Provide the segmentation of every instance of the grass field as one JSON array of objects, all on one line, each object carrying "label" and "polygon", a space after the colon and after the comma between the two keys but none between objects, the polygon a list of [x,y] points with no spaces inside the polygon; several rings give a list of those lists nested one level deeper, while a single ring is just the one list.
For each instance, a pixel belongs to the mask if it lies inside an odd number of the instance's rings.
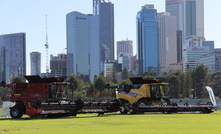
[{"label": "grass field", "polygon": [[104,115],[97,117],[97,114],[81,114],[74,117],[61,118],[51,119],[31,119],[25,116],[21,119],[16,119],[6,118],[0,117],[0,134],[9,133],[15,134],[38,133],[60,133],[91,134],[221,134],[221,130],[220,126],[221,122],[221,111],[215,111],[214,113],[208,114],[156,114],[134,115],[122,115],[114,113]]}]

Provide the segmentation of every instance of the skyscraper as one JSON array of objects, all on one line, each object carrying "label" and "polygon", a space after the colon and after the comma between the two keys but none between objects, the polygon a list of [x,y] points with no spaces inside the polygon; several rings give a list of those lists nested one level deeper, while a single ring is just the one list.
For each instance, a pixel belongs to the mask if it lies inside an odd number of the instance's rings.
[{"label": "skyscraper", "polygon": [[152,4],[148,4],[141,7],[143,8],[137,13],[137,18],[136,22],[137,22],[137,46],[138,64],[138,74],[142,75],[144,72],[149,71],[159,73],[159,31],[157,15],[157,11]]},{"label": "skyscraper", "polygon": [[182,30],[177,30],[176,37],[177,35],[177,63],[178,63],[182,61],[183,54],[182,56],[183,53],[182,44]]},{"label": "skyscraper", "polygon": [[196,65],[200,64],[200,56],[202,55],[210,52],[210,47],[206,45],[205,46],[201,45],[204,44],[201,42],[205,41],[205,38],[196,36],[188,36],[185,40],[183,44],[183,58],[184,62],[183,66],[184,65],[183,69],[184,69],[183,71],[185,72],[188,64],[191,70],[192,69],[196,67]]},{"label": "skyscraper", "polygon": [[93,13],[94,15],[98,15],[99,19],[100,28],[99,35],[100,39],[101,55],[101,59],[102,61],[107,60],[114,60],[114,5],[110,2],[109,1],[107,2],[104,0],[93,0]]},{"label": "skyscraper", "polygon": [[66,64],[67,60],[67,55],[65,54],[58,54],[58,56],[55,56],[51,55],[50,58],[50,62],[51,76],[53,77],[57,76],[58,77],[66,77],[67,73],[67,62]]},{"label": "skyscraper", "polygon": [[32,52],[31,54],[30,52],[30,57],[31,71],[31,75],[39,75],[40,77],[41,71],[41,53],[37,52]]},{"label": "skyscraper", "polygon": [[194,35],[195,36],[204,37],[204,0],[183,0],[183,33],[183,39],[184,41],[186,37]]},{"label": "skyscraper", "polygon": [[218,71],[221,71],[221,63],[220,65],[221,61],[221,51],[212,51],[214,52],[204,54],[200,56],[200,64],[203,64],[208,67],[208,68],[210,72],[210,73],[214,73]]},{"label": "skyscraper", "polygon": [[67,73],[68,75],[73,74],[79,74],[89,75],[92,81],[95,75],[99,75],[102,70],[103,72],[103,67],[105,60],[114,60],[114,7],[112,3],[104,0],[93,0],[93,14],[85,14],[75,11],[67,14],[66,18],[67,28],[67,69],[68,67]]},{"label": "skyscraper", "polygon": [[128,68],[126,69],[131,70],[130,67],[131,63],[130,62],[131,60],[130,59],[133,55],[133,41],[131,40],[125,39],[127,40],[117,41],[117,57],[118,63],[121,63],[122,64],[122,68]]},{"label": "skyscraper", "polygon": [[24,33],[13,33],[15,34],[10,34],[0,35],[0,58],[1,65],[0,70],[1,68],[0,73],[1,71],[0,81],[5,81],[6,83],[10,83],[13,77],[17,76],[18,77],[24,77],[22,76],[26,75],[26,34]]},{"label": "skyscraper", "polygon": [[182,4],[183,0],[166,0],[166,12],[169,12],[171,16],[175,16],[176,18],[177,28],[175,29],[179,30],[182,30],[183,24],[183,18],[182,14],[183,8]]},{"label": "skyscraper", "polygon": [[173,63],[177,63],[177,53],[176,28],[176,17],[172,16],[171,17],[169,12],[161,12],[163,13],[158,13],[159,27],[159,37],[160,41],[159,45],[160,65],[160,74],[163,74],[164,72],[168,72],[169,65]]},{"label": "skyscraper", "polygon": [[131,54],[129,55],[133,56],[133,41],[131,40],[125,39],[127,40],[117,41],[117,56],[118,58],[119,54]]},{"label": "skyscraper", "polygon": [[99,43],[100,39],[99,34],[99,16],[97,15],[89,15],[83,14],[79,12],[73,11],[75,12],[68,13],[66,17],[67,27],[67,73],[68,75],[73,74],[79,74],[90,75],[90,79],[93,80],[94,75],[99,75],[101,69],[100,65],[101,63],[100,56],[100,52],[101,54]]},{"label": "skyscraper", "polygon": [[185,55],[184,58],[184,72],[186,71],[187,65],[191,68],[189,69],[193,69],[197,66],[196,65],[200,64],[200,57],[204,54],[209,53],[209,47],[186,47],[185,51],[182,53]]}]

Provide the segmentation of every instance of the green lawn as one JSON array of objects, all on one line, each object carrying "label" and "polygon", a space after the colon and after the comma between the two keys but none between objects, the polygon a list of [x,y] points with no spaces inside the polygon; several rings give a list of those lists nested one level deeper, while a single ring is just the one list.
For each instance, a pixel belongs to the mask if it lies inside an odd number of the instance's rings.
[{"label": "green lawn", "polygon": [[97,114],[80,114],[75,117],[71,117],[54,119],[31,119],[26,116],[21,119],[16,120],[9,118],[0,118],[0,133],[19,133],[23,134],[30,133],[61,133],[90,134],[210,134],[221,134],[221,130],[220,126],[221,122],[221,111],[217,111],[210,114],[156,114],[134,115],[122,115],[114,113],[108,114],[98,117],[97,118]]}]

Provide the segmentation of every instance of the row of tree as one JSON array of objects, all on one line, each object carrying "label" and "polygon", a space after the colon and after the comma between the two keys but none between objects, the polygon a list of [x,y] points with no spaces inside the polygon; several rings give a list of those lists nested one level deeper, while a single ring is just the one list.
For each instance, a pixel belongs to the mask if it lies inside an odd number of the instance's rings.
[{"label": "row of tree", "polygon": [[[195,69],[191,69],[187,66],[185,73],[179,70],[174,72],[166,73],[160,76],[153,72],[144,72],[143,77],[148,79],[157,78],[161,78],[166,82],[170,83],[170,89],[168,92],[168,96],[171,98],[189,98],[190,94],[195,98],[208,98],[209,96],[204,86],[210,86],[213,90],[216,97],[221,98],[221,71],[216,72],[211,74],[206,66],[202,64],[197,65]],[[66,80],[71,83],[70,91],[68,96],[73,96],[76,98],[116,98],[115,89],[109,89],[105,88],[106,84],[117,85],[130,84],[129,77],[133,76],[131,72],[128,72],[126,68],[123,68],[121,76],[121,80],[118,79],[115,71],[110,75],[104,77],[104,75],[95,76],[93,82],[83,82],[81,75],[77,75],[71,74]],[[7,101],[9,100],[9,97],[12,91],[11,89],[0,87],[0,100]],[[24,78],[14,77],[11,83],[16,83],[24,81]]]},{"label": "row of tree", "polygon": [[[205,86],[210,86],[214,91],[215,96],[220,99],[221,95],[221,71],[216,72],[214,73],[210,73],[208,67],[207,67],[203,64],[198,64],[195,69],[190,69],[188,65],[184,74],[181,70],[179,70],[169,73],[165,73],[162,75],[158,75],[154,72],[145,72],[143,75],[144,78],[149,79],[158,78],[163,79],[164,82],[166,82],[170,83],[170,88],[168,92],[169,99],[170,98],[190,98],[192,95],[192,98],[209,98],[208,92],[206,90]],[[75,87],[74,91],[74,95],[80,97],[114,97],[115,93],[112,89],[108,89],[104,88],[106,84],[115,85],[117,85],[130,84],[129,77],[134,76],[130,71],[129,73],[125,67],[122,71],[121,76],[121,80],[118,80],[115,71],[113,71],[113,74],[105,77],[103,75],[95,76],[94,81],[92,82],[87,82],[85,83],[81,81],[80,77],[73,75],[70,76],[68,81],[72,83],[74,84],[72,85],[80,85]]]}]

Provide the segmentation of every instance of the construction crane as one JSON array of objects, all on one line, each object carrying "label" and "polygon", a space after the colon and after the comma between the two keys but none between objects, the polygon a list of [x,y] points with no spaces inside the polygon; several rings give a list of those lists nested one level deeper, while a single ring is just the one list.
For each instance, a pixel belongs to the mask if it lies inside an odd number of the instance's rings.
[{"label": "construction crane", "polygon": [[67,48],[64,48],[62,52],[60,53],[62,54],[66,54],[65,51]]},{"label": "construction crane", "polygon": [[48,51],[49,47],[48,42],[48,32],[47,28],[48,30],[47,23],[47,14],[46,16],[46,42],[45,46],[46,50],[46,77],[48,77],[49,72],[48,59]]}]

